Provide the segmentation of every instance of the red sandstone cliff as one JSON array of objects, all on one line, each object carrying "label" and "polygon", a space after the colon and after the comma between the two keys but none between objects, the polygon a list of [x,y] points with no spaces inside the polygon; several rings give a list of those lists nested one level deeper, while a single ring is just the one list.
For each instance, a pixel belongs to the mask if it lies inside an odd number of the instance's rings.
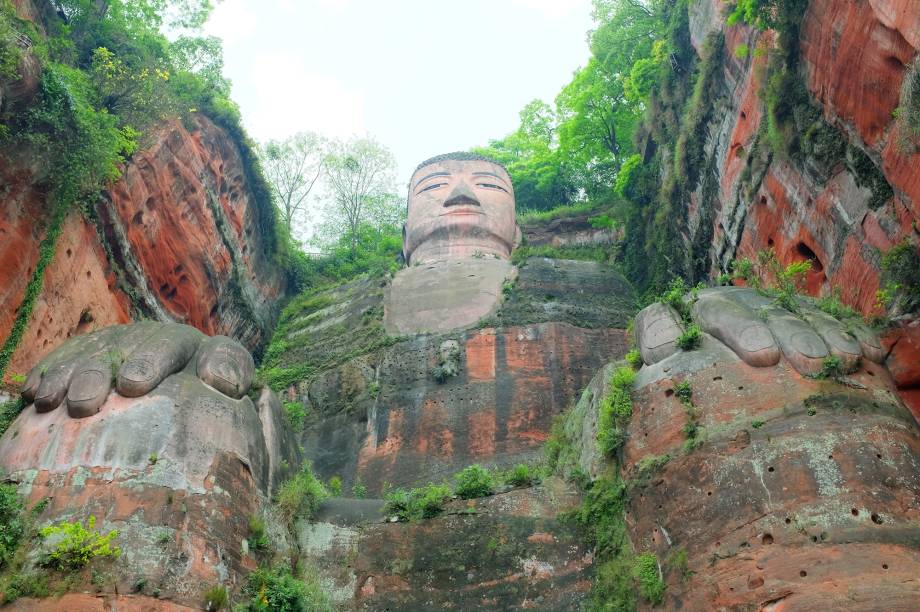
[{"label": "red sandstone cliff", "polygon": [[[142,317],[188,323],[207,333],[230,335],[255,351],[267,342],[277,311],[277,297],[286,290],[285,276],[273,263],[269,201],[259,201],[250,186],[240,148],[228,132],[203,115],[194,115],[184,122],[170,121],[145,135],[145,146],[124,166],[121,179],[109,187],[90,212],[71,211],[67,217],[26,330],[8,369],[9,374],[23,374],[39,359],[72,335]],[[49,224],[50,208],[43,185],[43,162],[24,149],[0,148],[0,341],[8,337],[39,257],[39,245]],[[27,107],[37,91],[41,68],[31,53],[26,53],[16,82],[0,83],[0,106],[16,113]],[[40,23],[41,4],[23,0],[16,3],[19,16]]]},{"label": "red sandstone cliff", "polygon": [[[708,34],[721,29],[725,35],[720,99],[713,102],[720,108],[709,128],[707,155],[719,186],[708,198],[702,186],[691,197],[688,236],[692,243],[700,232],[711,232],[710,273],[714,277],[738,257],[754,258],[759,250],[772,247],[783,265],[808,258],[813,262],[807,290],[816,296],[839,289],[845,302],[865,312],[872,311],[881,281],[881,254],[906,238],[920,246],[920,153],[899,146],[898,123],[894,116],[904,78],[920,51],[920,4],[915,0],[811,0],[804,17],[799,44],[804,82],[826,121],[840,132],[849,147],[864,153],[891,187],[891,197],[879,198],[843,158],[822,171],[808,158],[804,162],[773,155],[757,188],[751,193],[744,172],[754,140],[766,121],[759,93],[767,57],[733,53],[738,46],[770,48],[776,36],[741,25],[726,27],[721,0],[695,0],[690,6],[691,40],[700,51]],[[920,343],[917,326],[906,322],[892,336],[889,345],[903,344],[889,356],[889,368],[902,372],[897,381],[909,402],[920,385],[920,365],[909,348]]]}]

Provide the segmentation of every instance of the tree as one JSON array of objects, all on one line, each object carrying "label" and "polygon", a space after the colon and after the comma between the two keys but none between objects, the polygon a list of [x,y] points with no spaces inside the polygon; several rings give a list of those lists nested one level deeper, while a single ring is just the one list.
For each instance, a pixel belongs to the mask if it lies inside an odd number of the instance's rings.
[{"label": "tree", "polygon": [[261,148],[264,172],[270,184],[276,205],[281,215],[281,220],[288,232],[293,236],[298,223],[302,221],[310,194],[326,168],[326,150],[328,145],[322,137],[312,132],[300,132],[282,141],[270,141]]},{"label": "tree", "polygon": [[516,131],[502,139],[490,141],[489,146],[473,149],[478,153],[496,160],[504,165],[512,178],[519,210],[545,210],[570,202],[576,190],[569,179],[567,162],[558,150],[556,115],[551,107],[543,101],[533,99],[520,113],[520,126]]},{"label": "tree", "polygon": [[329,205],[327,209],[327,221],[331,226],[340,228],[339,234],[344,236],[349,243],[353,257],[357,254],[361,224],[368,221],[369,204],[384,194],[393,193],[393,176],[396,164],[394,156],[387,148],[371,138],[364,138],[333,143],[325,160]]}]

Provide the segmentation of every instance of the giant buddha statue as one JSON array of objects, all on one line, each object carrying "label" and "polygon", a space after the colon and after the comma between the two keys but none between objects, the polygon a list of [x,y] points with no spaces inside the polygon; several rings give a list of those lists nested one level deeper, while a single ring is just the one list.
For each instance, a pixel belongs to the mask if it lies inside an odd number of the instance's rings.
[{"label": "giant buddha statue", "polygon": [[472,326],[493,312],[499,303],[503,283],[513,277],[515,271],[510,261],[511,252],[520,242],[521,232],[516,223],[514,191],[510,176],[501,164],[477,154],[457,152],[437,156],[423,162],[418,166],[410,180],[407,204],[407,220],[404,230],[404,255],[408,267],[395,276],[385,303],[385,321],[387,332],[396,335],[431,332],[438,333]]}]

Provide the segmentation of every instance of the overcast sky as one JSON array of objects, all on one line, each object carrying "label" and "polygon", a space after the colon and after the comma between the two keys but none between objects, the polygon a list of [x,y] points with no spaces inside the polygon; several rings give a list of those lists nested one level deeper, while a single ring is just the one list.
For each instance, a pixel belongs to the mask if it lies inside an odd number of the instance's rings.
[{"label": "overcast sky", "polygon": [[240,105],[247,130],[258,140],[280,139],[302,130],[311,130],[333,137],[371,134],[394,152],[399,163],[398,181],[401,192],[415,166],[424,159],[437,154],[487,144],[488,139],[502,137],[517,127],[519,109],[536,97],[550,102],[579,66],[586,64],[589,54],[585,36],[591,25],[589,0],[225,0],[216,7],[205,30],[224,39],[225,73],[233,82],[233,99]]}]

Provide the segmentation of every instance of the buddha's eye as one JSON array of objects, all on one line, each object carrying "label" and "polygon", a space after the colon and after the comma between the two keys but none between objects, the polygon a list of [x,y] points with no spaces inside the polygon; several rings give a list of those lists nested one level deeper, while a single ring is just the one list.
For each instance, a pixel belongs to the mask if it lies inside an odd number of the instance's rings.
[{"label": "buddha's eye", "polygon": [[507,193],[506,189],[498,185],[489,183],[478,183],[477,186],[482,187],[489,189],[493,189],[500,190]]},{"label": "buddha's eye", "polygon": [[442,187],[446,185],[446,183],[436,183],[431,185],[430,185],[420,190],[418,193],[420,193],[436,189]]}]

